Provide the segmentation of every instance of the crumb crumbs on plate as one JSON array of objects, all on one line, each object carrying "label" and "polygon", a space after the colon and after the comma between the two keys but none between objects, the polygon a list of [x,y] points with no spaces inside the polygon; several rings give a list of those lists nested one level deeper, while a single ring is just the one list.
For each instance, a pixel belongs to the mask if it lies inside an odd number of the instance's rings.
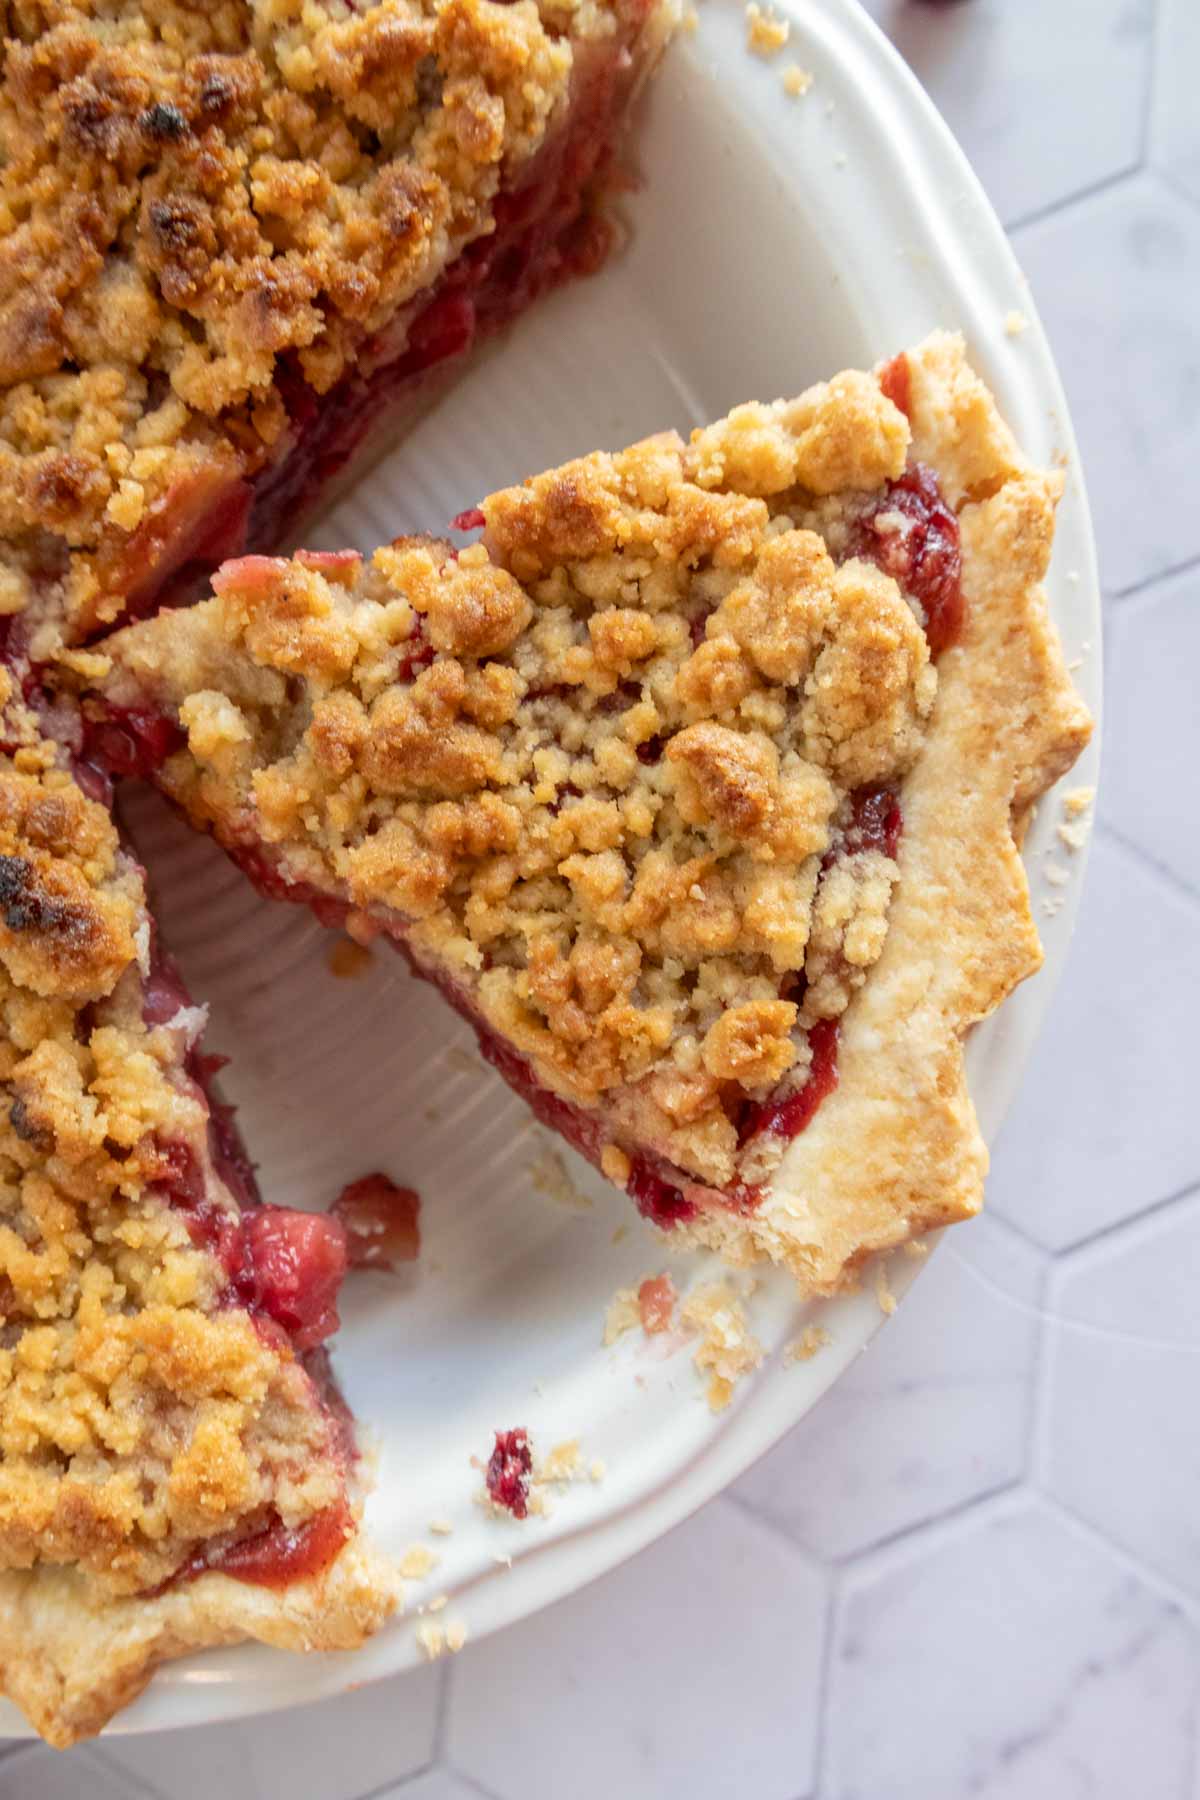
[{"label": "crumb crumbs on plate", "polygon": [[643,1279],[640,1284],[620,1289],[614,1294],[607,1309],[602,1339],[603,1346],[609,1347],[628,1331],[640,1327],[646,1336],[664,1333],[671,1325],[678,1296],[670,1274],[664,1272]]},{"label": "crumb crumbs on plate", "polygon": [[428,1528],[433,1535],[448,1536],[452,1534],[454,1529],[452,1522],[444,1518],[438,1518],[430,1521]]},{"label": "crumb crumbs on plate", "polygon": [[1051,886],[1060,887],[1067,885],[1070,879],[1069,870],[1060,863],[1054,862],[1048,853],[1043,868],[1044,877]]},{"label": "crumb crumbs on plate", "polygon": [[605,1479],[607,1472],[607,1466],[602,1458],[593,1458],[589,1466],[589,1479],[596,1485]]},{"label": "crumb crumbs on plate", "polygon": [[783,1361],[786,1366],[809,1361],[832,1341],[829,1332],[817,1325],[810,1325],[784,1347]]},{"label": "crumb crumbs on plate", "polygon": [[681,24],[683,31],[690,35],[697,31],[699,23],[698,13],[694,7],[688,7],[682,15]]},{"label": "crumb crumbs on plate", "polygon": [[[462,1649],[468,1638],[468,1630],[465,1622],[457,1618],[447,1621],[444,1626],[438,1621],[424,1617],[416,1626],[416,1639],[427,1660],[436,1661],[447,1652],[455,1654]],[[447,1596],[440,1596],[441,1604],[445,1604]]]},{"label": "crumb crumbs on plate", "polygon": [[408,1546],[399,1564],[401,1576],[406,1580],[424,1580],[438,1564],[439,1558],[431,1549],[421,1543]]},{"label": "crumb crumbs on plate", "polygon": [[591,1197],[581,1190],[574,1181],[561,1154],[551,1144],[543,1143],[535,1160],[528,1165],[528,1172],[534,1190],[571,1211],[589,1210],[592,1205]]},{"label": "crumb crumbs on plate", "polygon": [[1009,337],[1014,338],[1023,334],[1029,327],[1029,319],[1020,309],[1012,309],[1006,315],[1004,321],[1004,330]]},{"label": "crumb crumbs on plate", "polygon": [[1063,819],[1057,826],[1057,837],[1070,852],[1075,853],[1085,848],[1091,826],[1088,815],[1093,804],[1095,789],[1089,786],[1082,786],[1067,791],[1062,798]]},{"label": "crumb crumbs on plate", "polygon": [[364,974],[375,960],[370,948],[344,936],[336,939],[328,951],[327,965],[331,973],[338,979],[355,979]]},{"label": "crumb crumbs on plate", "polygon": [[747,45],[755,54],[765,57],[773,56],[786,45],[791,30],[788,21],[775,14],[769,7],[765,10],[752,1],[746,8],[747,36]]},{"label": "crumb crumbs on plate", "polygon": [[782,71],[782,82],[785,93],[792,98],[798,98],[808,93],[813,86],[814,78],[813,74],[796,63],[791,63]]},{"label": "crumb crumbs on plate", "polygon": [[511,1571],[513,1564],[513,1558],[511,1553],[494,1552],[492,1558],[493,1562],[504,1569]]},{"label": "crumb crumbs on plate", "polygon": [[711,1411],[719,1412],[729,1405],[736,1384],[745,1375],[760,1365],[763,1359],[762,1347],[749,1329],[740,1299],[725,1281],[703,1284],[685,1299],[680,1310],[680,1320],[685,1328],[702,1334],[693,1356],[693,1365],[701,1376],[708,1374],[707,1399]]},{"label": "crumb crumbs on plate", "polygon": [[881,1312],[889,1317],[895,1313],[897,1306],[897,1301],[890,1285],[887,1261],[881,1258],[876,1267],[874,1289],[876,1300]]}]

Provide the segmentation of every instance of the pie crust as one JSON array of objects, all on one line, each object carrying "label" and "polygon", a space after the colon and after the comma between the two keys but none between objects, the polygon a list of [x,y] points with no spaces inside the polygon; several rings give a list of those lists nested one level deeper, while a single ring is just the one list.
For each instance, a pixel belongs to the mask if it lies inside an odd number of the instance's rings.
[{"label": "pie crust", "polygon": [[611,457],[599,453],[492,496],[456,523],[484,534],[459,552],[441,539],[403,539],[376,552],[242,558],[219,571],[211,599],[111,637],[88,740],[118,773],[147,773],[271,895],[303,901],[362,936],[388,934],[476,1025],[484,1052],[548,1122],[630,1193],[651,1219],[739,1264],[779,1262],[812,1294],[837,1291],[868,1255],[979,1210],[986,1158],[963,1074],[964,1035],[1042,960],[1018,846],[1033,804],[1087,743],[1091,724],[1066,671],[1042,593],[1061,478],[1026,463],[955,337],[941,334],[869,375],[849,371],[791,401],[740,407],[684,444],[670,433]]}]

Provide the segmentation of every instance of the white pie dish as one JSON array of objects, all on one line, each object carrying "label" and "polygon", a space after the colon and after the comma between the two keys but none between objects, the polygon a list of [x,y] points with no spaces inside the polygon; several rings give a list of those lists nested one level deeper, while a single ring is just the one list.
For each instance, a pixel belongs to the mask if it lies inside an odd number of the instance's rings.
[{"label": "white pie dish", "polygon": [[[443,1591],[474,1636],[529,1613],[621,1560],[715,1493],[802,1416],[869,1338],[881,1316],[870,1292],[818,1309],[797,1307],[785,1280],[762,1283],[750,1306],[753,1328],[774,1356],[719,1419],[709,1414],[685,1344],[668,1356],[632,1337],[602,1350],[603,1313],[615,1288],[673,1263],[680,1284],[701,1259],[670,1258],[621,1198],[574,1165],[574,1179],[596,1198],[590,1212],[573,1213],[533,1191],[528,1171],[540,1148],[521,1107],[477,1061],[463,1026],[382,952],[365,978],[339,982],[327,969],[329,941],[302,911],[264,906],[215,851],[138,801],[131,811],[158,885],[165,928],[196,991],[212,1000],[211,1046],[234,1055],[228,1082],[271,1200],[323,1207],[346,1181],[379,1167],[423,1193],[425,1246],[418,1270],[399,1279],[363,1275],[349,1289],[337,1365],[356,1415],[378,1435],[380,1457],[367,1523],[385,1549],[430,1542],[442,1565],[411,1597],[410,1612],[354,1657],[298,1659],[251,1646],[167,1667],[116,1729],[151,1729],[247,1714],[332,1693],[416,1662],[415,1605]],[[1060,389],[1038,325],[1010,337],[1005,317],[1032,310],[999,226],[932,108],[852,0],[808,0],[785,53],[768,63],[748,54],[738,0],[708,0],[699,33],[676,46],[648,107],[640,158],[651,179],[628,209],[634,234],[628,254],[595,282],[561,295],[528,321],[308,540],[367,548],[402,529],[433,528],[495,485],[579,451],[718,414],[738,399],[794,391],[842,366],[869,364],[941,324],[958,326],[1026,451],[1038,460],[1070,459],[1050,593],[1055,615],[1093,711],[1099,703],[1098,600],[1086,509]],[[573,1436],[609,1470],[602,1484],[573,1486],[549,1520],[496,1524],[473,1504],[494,1428],[528,1425],[540,1450]],[[970,1044],[971,1089],[990,1137],[1014,1089],[1062,962],[1082,871],[1076,856],[1062,908],[1042,925],[1048,965]],[[781,1346],[818,1318],[833,1340],[812,1362],[784,1368]],[[1031,871],[1055,837],[1052,799],[1029,837]],[[816,77],[806,97],[789,99],[780,75],[793,59]],[[430,1538],[433,1518],[452,1520],[453,1536]],[[1095,746],[1071,779],[1093,780]],[[915,1265],[899,1262],[891,1279],[899,1289]]]}]

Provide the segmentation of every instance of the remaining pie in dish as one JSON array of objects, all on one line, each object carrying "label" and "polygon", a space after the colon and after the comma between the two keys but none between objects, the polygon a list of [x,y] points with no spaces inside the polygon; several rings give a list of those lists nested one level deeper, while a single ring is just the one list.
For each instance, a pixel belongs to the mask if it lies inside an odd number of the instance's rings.
[{"label": "remaining pie in dish", "polygon": [[791,401],[742,406],[684,443],[672,433],[572,463],[492,496],[455,523],[483,537],[460,551],[438,538],[404,538],[376,552],[240,558],[219,570],[211,600],[117,632],[91,718],[90,749],[116,772],[149,774],[196,824],[211,830],[265,893],[302,901],[361,936],[386,933],[476,1026],[484,1053],[533,1107],[661,1224],[738,1262],[777,1260],[811,1293],[836,1290],[866,1255],[979,1209],[986,1158],[963,1076],[963,1035],[1041,961],[1018,844],[1034,802],[1085,746],[1091,723],[1071,684],[1041,595],[1061,477],[1028,466],[955,338],[941,334],[871,374],[847,372]]},{"label": "remaining pie in dish", "polygon": [[51,1742],[61,1746],[94,1731],[140,1691],[161,1658],[248,1636],[295,1648],[354,1646],[379,1625],[398,1599],[394,1572],[360,1540],[357,1457],[350,1420],[330,1380],[321,1343],[337,1325],[336,1293],[347,1258],[339,1222],[260,1205],[228,1111],[207,1095],[213,1061],[199,1049],[205,1011],[193,1006],[155,937],[140,867],[118,840],[99,775],[38,738],[3,674],[5,753],[0,758],[0,1192],[0,1306],[0,1684]]},{"label": "remaining pie in dish", "polygon": [[597,212],[629,104],[674,23],[674,0],[381,0],[363,5],[324,0],[302,7],[261,0],[198,8],[167,0],[31,0],[7,11],[0,77],[0,192],[6,224],[0,250],[0,617],[9,653],[40,661],[123,616],[143,614],[239,548],[273,548],[365,444],[376,419],[395,431],[476,339],[509,321],[546,287],[602,261],[610,229]]}]

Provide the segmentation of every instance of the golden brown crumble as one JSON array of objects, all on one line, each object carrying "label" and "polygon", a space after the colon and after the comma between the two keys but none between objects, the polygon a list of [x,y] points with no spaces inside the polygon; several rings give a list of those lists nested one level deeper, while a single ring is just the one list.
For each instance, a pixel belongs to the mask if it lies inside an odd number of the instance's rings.
[{"label": "golden brown crumble", "polygon": [[281,0],[221,0],[200,9],[168,0],[14,0],[7,10],[0,104],[0,515],[5,519],[0,615],[21,611],[35,592],[53,595],[69,635],[115,617],[126,595],[235,482],[268,464],[289,430],[279,379],[285,363],[324,395],[350,366],[363,370],[404,348],[408,302],[428,288],[470,241],[492,230],[498,189],[535,156],[561,116],[579,47],[611,38],[625,18],[621,1],[380,0],[361,6]]},{"label": "golden brown crumble", "polygon": [[[287,879],[336,893],[384,927],[402,922],[413,952],[465,984],[485,1023],[532,1061],[542,1082],[585,1108],[603,1102],[618,1139],[652,1147],[702,1182],[723,1189],[740,1172],[730,1093],[756,1098],[807,1075],[809,1027],[840,1014],[882,950],[896,865],[886,853],[848,840],[858,790],[899,783],[918,755],[938,684],[916,605],[886,573],[845,553],[865,502],[906,466],[908,423],[869,376],[844,375],[789,402],[741,407],[685,444],[671,435],[569,464],[484,501],[485,540],[457,553],[433,539],[400,539],[365,563],[247,558],[223,567],[212,600],[116,635],[106,693],[117,708],[157,704],[175,713],[188,742],[159,772],[167,792],[236,851],[258,843]],[[755,1149],[757,1177],[779,1141]]]},{"label": "golden brown crumble", "polygon": [[296,1524],[340,1497],[343,1478],[309,1379],[288,1353],[269,1346],[244,1312],[214,1310],[226,1278],[212,1255],[193,1246],[183,1220],[161,1197],[162,1145],[185,1142],[205,1161],[206,1106],[181,1065],[194,1020],[147,1028],[140,1013],[150,938],[140,871],[120,847],[110,816],[59,767],[18,769],[5,757],[0,762],[0,1292],[0,1568],[75,1563],[116,1592],[143,1590],[170,1575],[198,1543],[278,1514]]}]

